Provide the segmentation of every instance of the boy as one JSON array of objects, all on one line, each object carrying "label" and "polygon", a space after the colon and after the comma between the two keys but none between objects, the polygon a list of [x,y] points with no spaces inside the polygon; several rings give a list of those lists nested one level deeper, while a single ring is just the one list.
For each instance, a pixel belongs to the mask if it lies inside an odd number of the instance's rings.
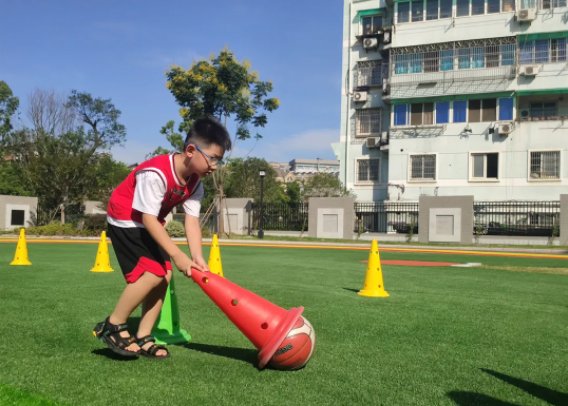
[{"label": "boy", "polygon": [[[107,210],[108,233],[127,284],[113,312],[105,320],[95,326],[94,334],[108,345],[111,350],[123,356],[134,357],[141,355],[163,359],[170,355],[165,347],[156,345],[151,332],[160,313],[167,287],[171,277],[170,257],[178,269],[189,277],[193,267],[202,271],[209,270],[202,253],[201,231],[199,221],[200,204],[204,191],[200,178],[213,173],[222,162],[223,154],[231,148],[230,136],[224,126],[213,118],[204,118],[196,120],[186,139],[183,152],[158,156],[140,164],[112,193]],[[185,212],[185,231],[191,255],[191,259],[175,245],[163,227],[166,215],[178,204],[182,204]],[[142,314],[136,336],[130,336],[126,323],[129,316],[142,303]]]}]

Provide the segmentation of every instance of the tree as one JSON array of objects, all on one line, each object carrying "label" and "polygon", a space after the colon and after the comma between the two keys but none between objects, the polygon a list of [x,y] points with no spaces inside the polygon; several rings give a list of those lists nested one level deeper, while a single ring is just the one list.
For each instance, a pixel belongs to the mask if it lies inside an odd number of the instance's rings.
[{"label": "tree", "polygon": [[300,183],[296,181],[294,181],[286,184],[286,195],[289,203],[294,204],[300,203],[302,200],[302,191]]},{"label": "tree", "polygon": [[[233,146],[239,140],[245,140],[253,137],[258,140],[263,136],[257,131],[268,123],[267,113],[277,110],[279,103],[278,99],[269,97],[272,90],[272,82],[259,80],[258,73],[251,71],[249,62],[240,63],[228,49],[223,49],[218,56],[213,56],[208,60],[202,60],[195,63],[187,70],[177,66],[167,72],[167,86],[177,102],[181,106],[180,113],[182,121],[178,131],[187,133],[194,121],[199,118],[206,116],[214,116],[226,125],[231,120],[236,126],[236,132],[233,142]],[[173,146],[179,150],[183,140],[180,134],[175,132],[173,122],[169,122],[162,128],[162,132]],[[224,168],[219,168],[214,174],[213,179],[217,192],[218,198],[222,200],[224,196],[224,186],[225,172]],[[154,152],[164,152],[162,148]],[[253,136],[251,132],[253,128],[255,132]],[[223,226],[221,221],[220,227],[222,231]]]},{"label": "tree", "polygon": [[245,159],[240,158],[231,159],[227,165],[226,190],[227,197],[248,197],[258,200],[260,196],[260,179],[259,172],[264,170],[265,174],[263,184],[263,200],[266,202],[282,202],[286,201],[286,196],[281,186],[276,180],[276,171],[272,168],[268,162],[260,158],[250,157]]},{"label": "tree", "polygon": [[310,197],[336,197],[347,196],[350,194],[341,183],[341,181],[334,174],[326,173],[318,173],[307,179],[304,185],[304,196],[306,199]]},{"label": "tree", "polygon": [[39,223],[49,222],[60,212],[61,223],[65,223],[65,212],[67,207],[76,206],[82,203],[86,196],[100,186],[95,168],[104,156],[103,151],[114,145],[122,143],[125,137],[125,127],[118,122],[121,113],[109,100],[94,98],[89,94],[73,91],[67,100],[48,92],[38,91],[31,96],[29,114],[33,127],[11,133],[10,147],[16,157],[16,161],[24,181],[39,199]]},{"label": "tree", "polygon": [[19,99],[13,95],[12,91],[8,85],[3,81],[0,80],[0,148],[3,146],[5,137],[12,129],[11,119],[17,110],[19,103]]}]

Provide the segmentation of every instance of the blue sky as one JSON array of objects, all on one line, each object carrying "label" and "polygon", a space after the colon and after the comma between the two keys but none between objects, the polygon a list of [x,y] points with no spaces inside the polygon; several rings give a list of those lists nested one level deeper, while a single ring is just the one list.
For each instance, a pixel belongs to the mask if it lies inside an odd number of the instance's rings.
[{"label": "blue sky", "polygon": [[88,92],[97,97],[108,98],[122,111],[121,122],[127,127],[127,140],[124,147],[113,148],[114,158],[130,164],[139,162],[158,145],[169,146],[158,130],[171,118],[179,122],[178,107],[165,85],[165,72],[174,64],[187,68],[196,60],[204,59],[228,46],[239,60],[249,60],[262,79],[273,81],[273,96],[280,98],[281,107],[269,116],[269,123],[261,132],[264,137],[259,143],[239,142],[232,156],[255,155],[271,161],[286,162],[294,158],[335,159],[329,143],[338,141],[341,81],[342,13],[343,2],[339,0],[320,0],[275,2],[255,0],[181,1],[107,0],[0,0],[0,80],[6,81],[21,102],[20,125],[26,124],[27,99],[35,89],[50,90],[65,96],[73,89]]}]

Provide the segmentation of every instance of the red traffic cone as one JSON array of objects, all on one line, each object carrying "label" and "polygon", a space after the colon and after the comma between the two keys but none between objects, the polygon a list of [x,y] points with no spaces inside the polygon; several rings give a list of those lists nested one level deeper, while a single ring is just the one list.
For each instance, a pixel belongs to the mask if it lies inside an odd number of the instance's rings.
[{"label": "red traffic cone", "polygon": [[274,355],[279,345],[284,339],[300,317],[304,309],[302,306],[286,310],[251,292],[211,272],[205,273],[192,268],[192,278],[237,327],[253,344],[259,350],[258,365],[260,369],[264,368]]}]

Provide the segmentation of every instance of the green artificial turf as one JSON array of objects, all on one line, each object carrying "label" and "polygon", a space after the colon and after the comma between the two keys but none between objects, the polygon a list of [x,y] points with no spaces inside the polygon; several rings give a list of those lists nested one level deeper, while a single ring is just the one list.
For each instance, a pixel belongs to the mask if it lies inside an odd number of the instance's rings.
[{"label": "green artificial turf", "polygon": [[[477,268],[383,266],[384,284],[391,297],[383,299],[361,298],[356,293],[363,286],[367,251],[220,246],[225,277],[283,308],[305,306],[304,316],[311,321],[317,333],[317,348],[307,367],[293,372],[255,369],[256,349],[195,284],[176,272],[176,291],[182,325],[193,337],[187,346],[171,346],[172,358],[160,361],[145,359],[129,361],[117,359],[91,334],[92,327],[111,311],[125,283],[111,249],[112,273],[90,273],[96,254],[97,244],[27,244],[33,266],[9,267],[16,243],[4,243],[0,247],[0,405],[106,405],[110,404],[171,405],[409,405],[472,404],[517,405],[568,404],[568,329],[568,259],[490,257],[440,254],[382,252],[381,259],[396,259],[483,263]],[[556,273],[542,273],[548,268]]]}]

